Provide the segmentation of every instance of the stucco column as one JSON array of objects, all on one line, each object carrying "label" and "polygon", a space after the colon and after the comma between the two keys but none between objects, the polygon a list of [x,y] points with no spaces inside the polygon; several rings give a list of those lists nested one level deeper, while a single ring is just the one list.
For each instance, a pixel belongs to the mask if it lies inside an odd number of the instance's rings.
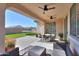
[{"label": "stucco column", "polygon": [[5,41],[4,40],[5,28],[5,4],[0,4],[0,54],[4,53],[5,52],[4,43]]},{"label": "stucco column", "polygon": [[43,35],[45,32],[45,23],[43,22],[38,22],[37,25],[37,32]]}]

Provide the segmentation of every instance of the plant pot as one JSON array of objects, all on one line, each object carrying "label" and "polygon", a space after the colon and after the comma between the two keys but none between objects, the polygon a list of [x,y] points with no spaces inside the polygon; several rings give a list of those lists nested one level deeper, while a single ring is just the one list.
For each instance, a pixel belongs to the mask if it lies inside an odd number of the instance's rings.
[{"label": "plant pot", "polygon": [[5,47],[5,51],[8,52],[12,51],[12,50],[16,48],[14,47],[10,47],[12,48],[8,47]]}]

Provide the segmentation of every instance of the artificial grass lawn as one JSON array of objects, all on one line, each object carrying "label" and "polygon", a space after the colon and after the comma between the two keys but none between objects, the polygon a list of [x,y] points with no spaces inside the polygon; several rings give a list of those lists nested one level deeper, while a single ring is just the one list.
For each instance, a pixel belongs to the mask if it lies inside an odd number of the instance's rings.
[{"label": "artificial grass lawn", "polygon": [[10,34],[5,35],[6,38],[17,38],[27,36],[31,36],[36,35],[36,33],[30,32],[24,32],[22,33]]}]

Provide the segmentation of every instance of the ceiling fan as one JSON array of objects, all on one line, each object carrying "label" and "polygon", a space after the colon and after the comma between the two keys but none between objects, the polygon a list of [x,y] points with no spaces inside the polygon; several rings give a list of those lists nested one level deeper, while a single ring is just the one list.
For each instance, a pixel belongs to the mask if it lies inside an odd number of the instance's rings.
[{"label": "ceiling fan", "polygon": [[50,19],[53,19],[57,17],[50,16]]},{"label": "ceiling fan", "polygon": [[53,22],[54,22],[56,17],[50,16],[50,21]]},{"label": "ceiling fan", "polygon": [[44,7],[38,7],[43,10],[44,10],[43,14],[45,14],[46,11],[53,9],[55,9],[55,7],[48,8],[48,5],[44,5]]}]

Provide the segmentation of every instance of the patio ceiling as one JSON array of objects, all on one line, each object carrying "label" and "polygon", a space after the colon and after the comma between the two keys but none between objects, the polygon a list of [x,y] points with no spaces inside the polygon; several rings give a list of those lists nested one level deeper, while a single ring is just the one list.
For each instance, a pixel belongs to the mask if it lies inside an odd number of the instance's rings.
[{"label": "patio ceiling", "polygon": [[49,8],[53,7],[54,5],[55,9],[48,10],[45,14],[43,14],[43,10],[38,7],[41,6],[42,7],[46,4],[44,3],[34,3],[28,4],[24,3],[26,4],[23,3],[22,5],[32,12],[37,15],[43,19],[48,22],[50,22],[50,16],[57,17],[54,19],[63,18],[67,15],[67,14],[70,9],[70,8],[72,4],[71,3],[67,4],[69,3],[47,3],[48,7]]},{"label": "patio ceiling", "polygon": [[[51,22],[50,17],[50,16],[57,17],[55,18],[54,19],[58,19],[63,18],[66,16],[69,11],[72,4],[72,3],[20,3],[22,4],[17,5],[19,4],[9,4],[7,5],[11,7],[12,6],[17,8],[24,12],[23,14],[25,15],[25,13],[30,15],[31,16],[39,19],[46,22]],[[43,10],[39,8],[39,6],[42,7],[45,5],[46,4],[48,5],[48,8],[50,8],[54,6],[56,8],[54,9],[49,10],[44,14],[43,15]],[[22,13],[22,12],[21,11],[21,13]],[[53,19],[52,19],[52,20],[53,20]]]}]

